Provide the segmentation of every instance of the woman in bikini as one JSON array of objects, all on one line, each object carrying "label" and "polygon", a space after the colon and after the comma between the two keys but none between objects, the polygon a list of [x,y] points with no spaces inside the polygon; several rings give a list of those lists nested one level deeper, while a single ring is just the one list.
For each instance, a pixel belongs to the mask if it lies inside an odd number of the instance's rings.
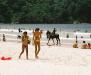
[{"label": "woman in bikini", "polygon": [[29,36],[28,37],[26,30],[23,34],[22,39],[22,51],[19,56],[19,60],[21,56],[24,52],[24,49],[26,49],[26,59],[28,59],[28,48]]},{"label": "woman in bikini", "polygon": [[35,47],[35,58],[39,59],[38,58],[38,55],[40,51],[40,40],[42,32],[41,32],[39,28],[36,28],[34,32],[33,30],[33,39]]}]

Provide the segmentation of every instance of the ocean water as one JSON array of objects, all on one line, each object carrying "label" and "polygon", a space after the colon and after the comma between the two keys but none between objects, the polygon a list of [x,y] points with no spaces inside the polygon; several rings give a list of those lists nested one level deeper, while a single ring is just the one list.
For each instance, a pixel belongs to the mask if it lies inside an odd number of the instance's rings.
[{"label": "ocean water", "polygon": [[86,32],[84,31],[91,32],[91,24],[87,24],[85,23],[83,24],[0,24],[0,28],[3,29],[16,29],[20,28],[23,29],[27,29],[32,30],[38,27],[43,30],[50,30],[50,31],[54,29],[52,28],[55,28],[59,31],[72,32],[77,31]]}]

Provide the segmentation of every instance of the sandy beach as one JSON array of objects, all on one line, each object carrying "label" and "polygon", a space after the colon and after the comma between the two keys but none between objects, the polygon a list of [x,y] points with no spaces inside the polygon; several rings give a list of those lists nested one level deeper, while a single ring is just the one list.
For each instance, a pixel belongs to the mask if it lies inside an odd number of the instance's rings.
[{"label": "sandy beach", "polygon": [[30,45],[29,46],[29,60],[26,60],[25,55],[26,54],[23,54],[21,59],[18,59],[19,54],[21,51],[21,43],[13,42],[15,43],[9,42],[1,42],[0,45],[0,57],[4,56],[7,57],[12,57],[12,60],[0,60],[0,74],[3,75],[30,75],[28,74],[37,75],[35,74],[40,75],[68,75],[68,74],[73,75],[90,75],[91,73],[90,68],[91,70],[91,49],[77,49],[70,47],[65,46],[67,45],[63,46],[50,46],[44,45],[46,46],[41,46],[41,50],[39,56],[40,58],[39,59],[35,59],[34,54],[34,46]]},{"label": "sandy beach", "polygon": [[0,0],[0,75],[91,75],[91,0]]},{"label": "sandy beach", "polygon": [[[65,38],[61,38],[61,42],[62,44],[58,46],[57,45],[49,46],[46,45],[47,41],[45,41],[41,40],[41,50],[39,54],[39,59],[35,59],[34,49],[34,45],[33,47],[32,42],[29,46],[29,60],[26,60],[25,56],[25,52],[20,60],[18,57],[21,51],[21,43],[20,39],[14,38],[16,37],[12,35],[12,37],[8,37],[7,35],[7,41],[5,42],[3,42],[1,38],[0,45],[0,57],[4,56],[5,57],[10,57],[13,59],[11,60],[0,60],[0,75],[31,75],[29,74],[34,75],[64,75],[90,75],[91,73],[90,68],[91,70],[91,49],[84,49],[76,48],[78,49],[72,48],[72,43],[74,39],[70,38],[69,39]],[[67,40],[72,42],[68,43],[70,42],[67,43]],[[89,41],[90,41],[90,39],[86,39]],[[79,46],[80,48],[80,43]],[[50,43],[52,43],[51,41]]]}]

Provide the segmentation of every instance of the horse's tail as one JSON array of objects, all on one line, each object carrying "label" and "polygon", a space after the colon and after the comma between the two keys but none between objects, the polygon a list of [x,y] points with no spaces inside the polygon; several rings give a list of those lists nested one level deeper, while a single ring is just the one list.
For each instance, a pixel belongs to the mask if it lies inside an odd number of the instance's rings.
[{"label": "horse's tail", "polygon": [[59,33],[58,36],[59,44],[61,44],[60,39]]},{"label": "horse's tail", "polygon": [[58,39],[60,39],[59,36],[60,38],[59,34],[56,35],[58,35]]}]

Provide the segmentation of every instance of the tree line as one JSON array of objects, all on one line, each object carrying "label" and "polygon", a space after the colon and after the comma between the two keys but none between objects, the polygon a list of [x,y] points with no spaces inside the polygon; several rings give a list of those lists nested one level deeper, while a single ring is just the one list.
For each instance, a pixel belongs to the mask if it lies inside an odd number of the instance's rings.
[{"label": "tree line", "polygon": [[80,23],[84,22],[85,23],[91,23],[91,0],[0,0],[0,23],[71,23],[75,22]]}]

